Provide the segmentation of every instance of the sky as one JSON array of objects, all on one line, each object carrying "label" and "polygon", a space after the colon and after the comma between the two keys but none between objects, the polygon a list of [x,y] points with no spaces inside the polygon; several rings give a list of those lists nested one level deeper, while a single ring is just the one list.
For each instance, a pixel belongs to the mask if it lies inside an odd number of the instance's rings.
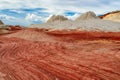
[{"label": "sky", "polygon": [[73,20],[77,17],[83,13],[84,13],[88,11],[92,11],[99,15],[109,12],[113,11],[120,10],[120,0],[0,0],[0,20],[2,20],[5,24],[14,25],[18,25],[29,26],[31,24],[41,24],[43,23],[53,15],[62,15],[68,18]]}]

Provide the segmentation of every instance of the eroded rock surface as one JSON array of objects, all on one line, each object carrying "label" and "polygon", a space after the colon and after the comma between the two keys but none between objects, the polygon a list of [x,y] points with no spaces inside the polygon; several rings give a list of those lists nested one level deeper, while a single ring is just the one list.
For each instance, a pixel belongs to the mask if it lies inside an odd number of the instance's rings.
[{"label": "eroded rock surface", "polygon": [[105,20],[109,20],[117,22],[120,22],[120,11],[112,11],[114,12],[110,12],[99,17]]},{"label": "eroded rock surface", "polygon": [[99,19],[99,17],[97,17],[95,13],[91,11],[84,13],[77,18],[76,21],[82,20],[93,19]]},{"label": "eroded rock surface", "polygon": [[0,25],[3,25],[4,24],[0,19]]},{"label": "eroded rock surface", "polygon": [[[30,29],[26,30],[22,30],[15,33],[14,33],[0,37],[0,79],[3,80],[119,80],[120,78],[120,45],[119,36],[115,39],[112,40],[112,38],[110,39],[105,38],[106,36],[102,37],[103,35],[99,36],[97,40],[96,38],[93,40],[88,38],[84,39],[86,38],[81,34],[81,32],[63,32],[41,32],[41,31],[34,29]],[[92,31],[91,34],[93,36],[99,35],[97,34],[92,34]],[[114,34],[116,34],[120,35],[120,33],[116,33]],[[86,36],[86,35],[84,36],[89,37],[90,35]],[[39,37],[34,37],[36,35]],[[114,33],[110,33],[113,35]],[[80,34],[82,35],[76,35]]]},{"label": "eroded rock surface", "polygon": [[[73,30],[75,29],[83,31],[83,30],[88,31],[96,31],[111,32],[120,32],[120,23],[118,22],[114,22],[109,20],[105,20],[101,19],[97,16],[96,15],[95,13],[90,11],[90,12],[83,13],[83,14],[74,21],[70,20],[64,20],[63,16],[59,17],[61,16],[53,16],[50,18],[50,22],[41,24],[33,24],[29,27],[33,28],[37,28],[42,29],[42,28],[46,29],[57,30]],[[62,21],[59,21],[60,20]]]},{"label": "eroded rock surface", "polygon": [[69,19],[61,15],[54,15],[50,17],[51,18],[47,20],[47,23],[49,23],[57,21],[64,21]]}]

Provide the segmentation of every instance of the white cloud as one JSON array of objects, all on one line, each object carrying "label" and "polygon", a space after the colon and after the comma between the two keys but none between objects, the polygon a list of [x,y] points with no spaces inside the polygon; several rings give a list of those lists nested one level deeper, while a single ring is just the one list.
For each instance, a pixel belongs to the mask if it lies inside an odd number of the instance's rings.
[{"label": "white cloud", "polygon": [[20,14],[25,12],[21,10],[11,9],[10,10],[10,11]]},{"label": "white cloud", "polygon": [[25,20],[33,22],[32,21],[38,22],[39,21],[44,21],[44,19],[40,16],[34,14],[30,14],[28,13],[25,19]]},{"label": "white cloud", "polygon": [[[16,21],[18,22],[22,21],[23,23],[26,22],[28,24],[30,24],[34,22],[43,22],[47,20],[50,16],[54,14],[57,15],[64,15],[65,17],[65,12],[67,11],[71,11],[76,12],[76,14],[72,16],[73,15],[67,15],[66,17],[70,18],[68,19],[73,19],[73,20],[79,16],[80,14],[77,13],[83,13],[89,11],[93,11],[97,14],[101,14],[106,13],[110,11],[118,10],[120,9],[119,2],[120,4],[120,0],[63,0],[65,1],[59,0],[0,0],[0,10],[8,9],[12,11],[13,12],[19,13],[17,15],[11,14],[11,16],[5,15],[7,14],[1,15],[0,14],[0,19],[5,19],[9,21],[12,20],[16,22]],[[29,9],[27,8],[32,9],[37,8],[41,8],[46,9],[46,10],[33,12],[22,10],[25,9]],[[40,12],[44,12],[41,15],[43,16],[39,16]],[[45,15],[44,13],[49,13]]]},{"label": "white cloud", "polygon": [[19,17],[19,19],[15,17],[3,14],[0,14],[0,18],[5,24],[12,25],[21,25],[28,26],[29,24],[29,22],[23,19],[20,19]]},{"label": "white cloud", "polygon": [[71,10],[76,12],[80,12],[83,13],[87,11],[93,11],[97,13],[98,14],[100,14],[105,13],[109,11],[113,11],[119,9],[120,9],[120,8],[119,4],[114,4],[116,3],[120,3],[120,0],[111,0],[107,1],[103,0],[86,0],[88,1],[84,0],[63,0],[65,1],[57,0],[52,1],[54,0],[40,0],[42,1],[42,5],[41,6],[48,9],[48,12],[52,13],[50,14],[55,14],[62,13],[66,10]]},{"label": "white cloud", "polygon": [[120,0],[108,0],[110,1],[102,0],[86,0],[88,1],[84,0],[63,0],[65,1],[57,0],[11,0],[13,1],[9,0],[0,0],[0,9],[9,9],[7,8],[11,9],[10,8],[14,9],[23,8],[44,8],[48,9],[47,12],[54,14],[58,14],[62,13],[66,10],[71,10],[79,12],[85,12],[90,10],[94,11],[98,14],[104,13],[105,12],[114,10],[119,9],[120,9],[119,2],[120,4]]},{"label": "white cloud", "polygon": [[14,20],[15,18],[16,17],[6,15],[4,14],[0,14],[0,19],[7,20]]},{"label": "white cloud", "polygon": [[69,19],[74,20],[81,15],[77,13],[72,16],[65,16]]}]

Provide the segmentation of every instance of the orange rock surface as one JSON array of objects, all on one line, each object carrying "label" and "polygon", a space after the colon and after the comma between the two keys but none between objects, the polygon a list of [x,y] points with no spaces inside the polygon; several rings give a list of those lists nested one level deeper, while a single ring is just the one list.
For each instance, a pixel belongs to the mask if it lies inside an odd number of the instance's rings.
[{"label": "orange rock surface", "polygon": [[120,33],[94,32],[88,32],[82,31],[84,32],[72,31],[51,31],[53,32],[48,31],[33,29],[24,29],[26,30],[21,30],[11,34],[3,35],[0,38],[0,80],[119,80],[120,78]]}]

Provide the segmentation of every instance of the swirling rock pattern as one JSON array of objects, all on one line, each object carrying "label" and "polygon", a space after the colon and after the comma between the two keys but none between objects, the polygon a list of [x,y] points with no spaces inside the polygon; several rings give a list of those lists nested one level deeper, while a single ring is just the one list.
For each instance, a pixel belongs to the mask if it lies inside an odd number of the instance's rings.
[{"label": "swirling rock pattern", "polygon": [[[26,39],[22,37],[18,38],[19,36],[16,38],[9,35],[9,37],[5,36],[6,37],[0,37],[0,80],[119,80],[120,78],[120,43],[118,39],[118,41],[112,40],[111,41],[105,40],[96,40],[92,41],[88,40],[82,40],[70,42],[65,41],[65,42],[60,39],[55,39],[55,36],[53,37],[51,35],[44,34],[47,35],[47,40],[46,39],[38,40],[38,38],[35,42],[33,39]],[[48,36],[50,37],[51,36],[52,37],[49,41]],[[45,38],[45,35],[44,37],[41,38]],[[24,35],[28,33],[23,34]],[[32,37],[27,37],[30,38]]]}]

